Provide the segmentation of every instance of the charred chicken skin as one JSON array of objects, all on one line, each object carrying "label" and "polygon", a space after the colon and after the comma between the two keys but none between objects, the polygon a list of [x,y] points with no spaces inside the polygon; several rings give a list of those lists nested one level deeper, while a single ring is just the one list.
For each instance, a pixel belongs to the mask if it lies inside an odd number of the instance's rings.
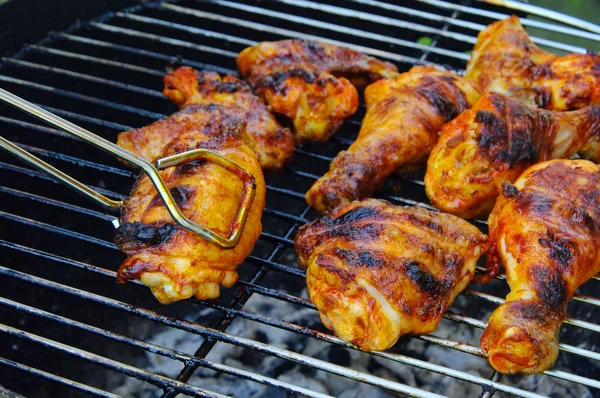
[{"label": "charred chicken skin", "polygon": [[240,73],[267,104],[272,112],[283,115],[291,119],[295,132],[296,143],[311,141],[324,142],[341,126],[342,122],[356,112],[358,105],[358,92],[349,79],[356,84],[362,85],[369,81],[397,75],[397,68],[393,65],[362,54],[347,48],[321,42],[297,40],[284,40],[275,42],[263,42],[255,46],[247,48],[240,53],[237,59],[237,65]]},{"label": "charred chicken skin", "polygon": [[218,125],[246,122],[246,131],[253,137],[255,143],[254,148],[261,166],[264,170],[279,171],[293,156],[295,146],[291,132],[281,126],[259,98],[254,95],[246,83],[234,76],[228,74],[222,78],[215,72],[200,72],[188,67],[181,67],[164,76],[164,94],[181,108],[181,112],[142,128],[136,129],[120,134],[118,140],[119,145],[151,161],[157,158],[166,144],[179,135],[192,130],[209,133]]},{"label": "charred chicken skin", "polygon": [[536,109],[497,93],[490,93],[482,97],[474,106],[449,123],[443,126],[441,135],[429,158],[425,181],[426,192],[432,203],[441,210],[466,218],[486,217],[492,208],[504,182],[514,182],[525,169],[534,164],[545,160],[572,157],[594,136],[600,134],[600,106],[590,106],[576,111],[558,112]]},{"label": "charred chicken skin", "polygon": [[502,192],[489,218],[491,249],[488,255],[488,267],[492,273],[497,272],[498,262],[504,266],[511,291],[502,305],[495,310],[481,339],[481,346],[493,368],[502,373],[514,373],[533,374],[542,372],[552,367],[558,355],[558,339],[560,326],[567,316],[567,304],[577,288],[600,271],[600,167],[586,160],[554,160],[531,166],[513,185],[505,183]]},{"label": "charred chicken skin", "polygon": [[415,207],[409,208],[394,206],[384,201],[368,199],[337,208],[329,214],[302,227],[294,240],[299,263],[307,269],[307,282],[308,292],[324,325],[342,339],[356,345],[366,351],[388,349],[404,334],[425,334],[435,330],[445,311],[473,277],[477,260],[488,249],[487,237],[466,221],[450,215]]},{"label": "charred chicken skin", "polygon": [[[261,170],[252,147],[252,138],[244,132],[244,124],[234,123],[215,127],[211,134],[198,131],[184,132],[173,139],[163,150],[159,157],[167,156],[199,148],[211,149],[243,166],[255,178],[256,192],[239,244],[234,249],[225,249],[178,226],[171,217],[150,180],[144,173],[138,178],[129,196],[124,202],[119,226],[115,242],[128,256],[118,271],[118,282],[138,279],[151,288],[152,292],[161,303],[169,303],[194,296],[199,299],[217,298],[220,293],[219,284],[230,288],[237,280],[236,268],[248,256],[261,232],[261,217],[265,202],[265,185]],[[205,161],[194,161],[165,169],[160,173],[184,215],[191,220],[224,236],[228,235],[238,209],[242,195],[244,183],[239,177],[219,165]]]},{"label": "charred chicken skin", "polygon": [[440,127],[471,106],[479,97],[479,92],[472,83],[452,73],[441,71],[431,67],[418,66],[394,79],[384,79],[369,85],[365,91],[365,97],[367,112],[357,139],[347,150],[338,154],[331,163],[329,172],[315,182],[306,195],[307,203],[324,214],[337,206],[370,196],[376,188],[382,184],[386,178],[396,170],[422,164],[426,161],[429,152],[437,140]]},{"label": "charred chicken skin", "polygon": [[531,40],[515,15],[504,20],[493,23],[480,33],[468,64],[465,77],[478,83],[483,92],[499,92],[533,106],[558,111],[578,109],[588,105],[600,104],[600,55],[589,52],[585,54],[571,54],[561,57],[538,48]]}]

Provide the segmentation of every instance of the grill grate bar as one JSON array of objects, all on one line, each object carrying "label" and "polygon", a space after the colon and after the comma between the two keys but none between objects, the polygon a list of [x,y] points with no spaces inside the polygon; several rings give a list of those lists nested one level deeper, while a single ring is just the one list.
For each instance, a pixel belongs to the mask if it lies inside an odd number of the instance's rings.
[{"label": "grill grate bar", "polygon": [[[475,298],[484,300],[498,305],[502,304],[506,301],[501,298],[484,293],[479,292],[470,290],[466,290],[464,294]],[[567,317],[564,323],[568,324],[600,333],[600,326],[589,322],[574,319]]]},{"label": "grill grate bar", "polygon": [[[471,29],[478,31],[483,29],[485,25],[453,18],[446,17],[438,14],[426,12],[379,1],[375,0],[350,0],[350,1],[361,4],[380,8],[386,10],[419,17]],[[521,18],[522,26],[529,26],[570,35],[579,38],[583,38],[591,40],[600,41],[600,35],[586,31],[549,23]],[[489,17],[495,19],[505,19],[508,15],[477,9],[477,15],[496,14],[496,17]],[[448,8],[453,9],[459,12],[466,12],[464,9],[469,7],[462,6],[454,7],[454,4],[448,4]],[[464,7],[461,9],[458,7]]]},{"label": "grill grate bar", "polygon": [[[484,388],[481,395],[480,394],[480,398],[492,398],[496,390],[492,389],[488,389]],[[499,382],[502,380],[503,376],[501,373],[494,371],[490,379],[491,380],[495,382]]]},{"label": "grill grate bar", "polygon": [[141,32],[136,30],[109,25],[104,23],[93,22],[89,24],[96,28],[110,32],[123,34],[134,37],[150,39],[162,43],[196,50],[235,59],[238,54],[233,52],[212,47],[201,45],[195,43],[148,33]]},{"label": "grill grate bar", "polygon": [[40,53],[48,54],[95,63],[114,67],[123,68],[131,71],[149,74],[161,78],[165,75],[160,71],[126,63],[103,59],[62,50],[36,45],[30,45],[26,48],[30,51],[34,51]]},{"label": "grill grate bar", "polygon": [[[413,30],[421,33],[437,35],[450,38],[459,41],[474,44],[477,38],[459,33],[445,31],[441,29],[435,28],[429,26],[411,22],[382,16],[374,14],[327,4],[321,4],[303,0],[275,0],[278,2],[297,7],[320,11],[330,14],[341,16],[354,18],[366,21],[375,22],[384,25],[392,26],[400,28]],[[429,46],[415,46],[415,48],[421,48],[428,51],[443,50],[439,48],[429,48]],[[226,0],[216,0],[221,4],[228,5],[237,4]],[[408,42],[413,45],[416,43]]]},{"label": "grill grate bar", "polygon": [[80,214],[84,214],[90,216],[100,219],[104,221],[112,222],[116,217],[82,207],[41,196],[35,194],[14,189],[0,185],[0,192],[17,197],[35,201],[40,203],[47,204]]},{"label": "grill grate bar", "polygon": [[[12,250],[53,261],[54,262],[64,264],[79,269],[81,269],[105,276],[115,278],[116,273],[114,271],[75,260],[40,250],[21,245],[15,243],[0,239],[0,246],[8,248]],[[127,283],[138,284],[142,283],[138,281],[131,281]]]},{"label": "grill grate bar", "polygon": [[[582,295],[577,295],[577,294],[572,298],[578,297],[582,298],[580,301],[588,303],[595,305],[600,305],[600,301],[598,301],[599,299],[593,297]],[[506,275],[502,273],[500,273],[494,278],[500,280],[505,281],[507,280]],[[594,276],[590,279],[599,280],[600,280],[600,273],[599,275]]]},{"label": "grill grate bar", "polygon": [[2,60],[6,63],[14,66],[32,70],[39,70],[45,72],[68,76],[75,78],[122,89],[137,93],[159,98],[164,101],[165,99],[162,92],[156,91],[133,85],[101,78],[56,67],[48,67],[48,66],[12,58],[3,58]]},{"label": "grill grate bar", "polygon": [[[330,39],[319,36],[301,33],[299,32],[235,18],[223,16],[194,9],[177,6],[172,4],[162,3],[163,8],[176,11],[184,14],[193,15],[198,17],[243,27],[267,33],[280,35],[286,37],[310,40],[317,40],[337,45],[341,45],[366,54],[399,62],[412,64],[433,65],[433,63],[424,62],[415,58],[396,54],[363,46]],[[267,15],[272,16],[273,12],[270,11]]]},{"label": "grill grate bar", "polygon": [[69,137],[73,137],[73,141],[82,141],[78,137],[72,136],[68,134],[63,131],[52,128],[31,123],[16,119],[0,116],[0,122],[29,129],[36,131],[45,133],[69,139]]},{"label": "grill grate bar", "polygon": [[[439,48],[433,48],[413,42],[384,35],[364,31],[347,27],[277,12],[269,10],[268,14],[273,17],[333,31],[358,37],[366,38],[400,46],[427,51],[431,50],[443,55],[458,59],[468,60],[469,56],[463,53]],[[171,23],[153,18],[141,17],[136,16],[131,19],[146,23],[155,24],[206,36],[213,37],[212,32],[180,24]],[[245,11],[251,11],[263,15],[268,11],[257,7],[247,6],[229,2],[217,0],[213,3],[237,9],[242,9]],[[245,45],[253,45],[258,42],[241,39],[229,35],[217,34],[219,36],[226,37],[228,41],[237,42],[245,41]],[[169,10],[185,13],[191,13],[196,10],[178,6],[173,6],[169,5]],[[215,16],[216,14],[201,11],[198,15],[194,12],[193,15],[197,16]],[[117,16],[126,16],[122,13]]]},{"label": "grill grate bar", "polygon": [[147,117],[151,119],[158,119],[163,118],[167,115],[154,112],[146,111],[133,107],[125,105],[80,94],[67,90],[60,89],[45,85],[31,82],[3,75],[0,75],[0,81],[2,81],[20,86],[37,89],[41,91],[48,92],[62,96],[94,104],[117,110],[136,114]]},{"label": "grill grate bar", "polygon": [[8,326],[0,324],[0,332],[15,337],[28,341],[40,344],[50,349],[65,353],[70,355],[104,367],[164,388],[168,386],[176,389],[184,393],[202,397],[226,397],[226,396],[205,390],[200,388],[176,381],[160,375],[148,372],[120,362],[108,359],[104,357],[79,349],[30,333]]},{"label": "grill grate bar", "polygon": [[[526,18],[521,18],[522,26],[528,26],[555,32],[565,33],[573,36],[599,41],[600,35],[586,31],[546,22],[534,20]],[[438,0],[416,0],[420,2],[441,8],[457,10],[466,13],[479,16],[483,16],[495,20],[505,19],[513,13],[507,14],[486,10],[464,5],[456,4]]]},{"label": "grill grate bar", "polygon": [[600,388],[600,382],[587,378],[571,374],[563,371],[550,369],[544,372],[545,375],[547,375],[564,380],[569,381],[596,388]]},{"label": "grill grate bar", "polygon": [[[579,53],[585,53],[587,49],[563,43],[534,36],[530,36],[532,41],[537,44],[563,51]],[[434,20],[442,20],[451,25],[453,25],[474,30],[478,32],[486,27],[486,25],[476,23],[452,18],[443,17],[438,15]],[[365,0],[350,0],[357,3],[368,4],[397,12],[401,12],[402,7],[377,1]],[[577,37],[585,37],[592,40],[600,41],[600,35],[570,28],[564,28],[565,32]],[[466,37],[462,41],[475,43],[477,37],[466,35],[461,35]],[[556,31],[556,28],[562,28],[557,25],[551,25],[554,27],[550,31]],[[443,33],[443,37],[450,37],[454,39],[461,40]],[[433,16],[434,14],[429,14]]]},{"label": "grill grate bar", "polygon": [[93,169],[110,174],[123,177],[131,178],[135,178],[135,173],[128,170],[105,165],[103,164],[85,160],[80,158],[67,155],[57,152],[56,152],[14,142],[20,147],[28,151],[45,158],[59,160],[63,162],[70,163],[81,167]]},{"label": "grill grate bar", "polygon": [[[0,265],[0,274],[33,284],[71,295],[154,321],[182,330],[226,343],[236,345],[314,368],[351,379],[374,385],[415,397],[442,397],[441,395],[430,393],[419,389],[333,364],[301,354],[286,350],[210,328],[188,321],[167,316],[142,308],[133,306],[120,301],[30,275],[4,267]],[[183,383],[168,379],[175,386],[181,385],[191,387]],[[0,326],[0,331],[4,331],[6,327]],[[48,343],[61,344],[48,340]],[[164,383],[161,387],[170,385]]]},{"label": "grill grate bar", "polygon": [[176,56],[169,56],[164,54],[113,43],[65,33],[58,33],[55,37],[74,42],[82,43],[93,46],[110,49],[112,51],[117,51],[130,54],[141,55],[150,58],[167,62],[169,64],[185,64],[201,70],[208,70],[226,74],[236,73],[236,70],[199,62]]},{"label": "grill grate bar", "polygon": [[183,31],[210,38],[214,38],[246,46],[254,46],[259,42],[252,40],[250,40],[226,34],[198,28],[191,26],[166,21],[155,18],[120,12],[115,15],[122,18],[150,24],[162,26],[177,30]]},{"label": "grill grate bar", "polygon": [[93,396],[108,398],[121,398],[120,396],[80,383],[68,379],[22,364],[0,357],[0,364],[9,367],[20,370],[26,373],[34,375],[44,379],[59,383],[79,391],[84,392]]},{"label": "grill grate bar", "polygon": [[553,20],[573,26],[581,26],[588,30],[596,33],[600,33],[600,26],[590,22],[562,13],[554,11],[538,6],[528,4],[524,4],[519,1],[511,0],[480,0],[491,4],[505,7],[509,9],[528,13],[537,16]]},{"label": "grill grate bar", "polygon": [[245,260],[255,264],[267,266],[268,268],[291,275],[299,277],[305,277],[305,273],[299,269],[280,264],[276,262],[266,259],[261,258],[254,256],[250,256]]},{"label": "grill grate bar", "polygon": [[[124,131],[132,129],[132,127],[128,126],[118,123],[107,121],[85,115],[56,108],[45,105],[35,104],[55,114],[76,120],[85,122],[97,125],[102,127],[106,127],[118,131]],[[70,134],[69,136],[76,138]]]},{"label": "grill grate bar", "polygon": [[[84,142],[81,138],[68,134],[61,130],[20,120],[2,116],[0,116],[0,121],[9,124],[61,137],[76,142]],[[87,116],[55,108],[39,105],[50,112],[51,112],[75,119],[120,131],[131,129],[130,127],[115,123],[108,122]]]},{"label": "grill grate bar", "polygon": [[111,242],[110,242],[84,234],[67,229],[42,222],[21,216],[15,215],[2,211],[0,211],[0,218],[8,220],[33,227],[56,234],[82,241],[90,243],[107,248],[115,250],[118,250],[117,246]]},{"label": "grill grate bar", "polygon": [[[303,0],[276,0],[279,2],[305,8],[322,11],[335,15],[341,15],[391,26],[410,29],[424,33],[437,35],[454,40],[471,44],[475,44],[476,37],[429,27],[425,25],[412,23],[405,21],[377,15],[339,7],[321,4]],[[569,52],[586,53],[585,49],[580,47],[569,45],[562,43],[535,37],[531,37],[535,43],[545,45],[557,49]],[[439,53],[461,59],[468,60],[470,55],[453,51],[454,55]],[[448,51],[439,48],[429,47],[425,46],[427,51],[435,52],[442,51]],[[485,27],[481,25],[476,29],[480,30]]]},{"label": "grill grate bar", "polygon": [[205,368],[229,374],[270,386],[277,387],[292,393],[299,393],[311,397],[331,397],[328,395],[322,394],[284,382],[273,379],[268,377],[260,376],[255,373],[242,370],[203,359],[197,358],[188,354],[131,338],[80,322],[58,315],[7,299],[0,297],[0,304],[4,305],[22,312],[50,320],[68,326],[77,328],[93,334],[105,337],[133,347],[142,349],[147,352],[163,356],[187,364],[193,363]]},{"label": "grill grate bar", "polygon": [[[0,171],[2,169],[26,175],[33,178],[38,178],[58,184],[59,184],[56,180],[44,173],[29,169],[2,162],[0,162]],[[92,185],[88,185],[88,186],[101,193],[112,198],[123,200],[126,196],[122,194],[107,190],[103,188],[97,187]]]}]

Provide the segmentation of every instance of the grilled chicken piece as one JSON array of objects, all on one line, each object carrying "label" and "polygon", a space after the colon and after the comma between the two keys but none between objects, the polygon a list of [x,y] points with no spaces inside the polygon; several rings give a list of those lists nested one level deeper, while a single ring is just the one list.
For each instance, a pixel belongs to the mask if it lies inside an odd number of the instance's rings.
[{"label": "grilled chicken piece", "polygon": [[337,208],[329,214],[302,227],[296,237],[295,242],[299,263],[307,269],[307,284],[310,297],[317,309],[324,325],[344,340],[356,345],[366,351],[388,349],[404,334],[426,334],[436,329],[445,311],[473,277],[477,260],[488,249],[487,237],[475,227],[463,220],[453,216],[416,207],[410,208],[394,206],[384,201],[368,199]]},{"label": "grilled chicken piece", "polygon": [[339,205],[370,196],[377,187],[381,185],[388,176],[400,168],[406,168],[424,163],[431,149],[437,140],[440,127],[469,107],[479,98],[479,93],[472,83],[452,73],[442,71],[429,67],[418,66],[394,79],[384,79],[370,85],[365,91],[365,97],[367,112],[357,139],[347,150],[338,154],[331,163],[329,172],[316,181],[306,196],[307,203],[319,211],[324,213]]},{"label": "grilled chicken piece", "polygon": [[484,92],[498,92],[520,100],[532,106],[559,111],[578,109],[589,105],[600,104],[600,55],[589,52],[585,54],[571,54],[561,57],[538,48],[531,40],[515,15],[504,20],[493,23],[480,33],[468,64],[465,78],[475,80]]},{"label": "grilled chicken piece", "polygon": [[600,107],[592,106],[569,112],[558,112],[536,109],[497,93],[489,93],[482,97],[474,106],[449,123],[443,126],[441,135],[429,158],[425,181],[426,192],[432,203],[441,210],[466,218],[487,216],[501,190],[502,182],[514,182],[526,168],[541,161],[559,158],[571,158],[593,136],[600,134]]},{"label": "grilled chicken piece", "polygon": [[527,170],[513,185],[506,183],[489,219],[491,249],[488,255],[489,269],[496,273],[500,261],[504,267],[511,291],[506,298],[506,302],[495,310],[481,339],[481,346],[493,368],[502,373],[515,373],[532,374],[542,372],[552,367],[558,355],[558,339],[560,326],[567,316],[567,304],[577,288],[600,271],[600,167],[586,160],[554,160],[535,165]]},{"label": "grilled chicken piece", "polygon": [[163,77],[165,86],[163,93],[181,108],[181,112],[142,128],[120,133],[117,144],[151,161],[155,160],[167,143],[182,133],[194,130],[211,133],[215,125],[245,122],[247,132],[254,138],[255,144],[254,148],[262,168],[271,171],[278,171],[292,159],[295,148],[292,133],[286,128],[282,128],[260,99],[253,94],[249,86],[235,76],[227,75],[222,78],[215,72],[200,72],[188,67],[181,67]]},{"label": "grilled chicken piece", "polygon": [[351,81],[360,86],[365,85],[367,80],[372,81],[386,77],[397,76],[397,68],[393,65],[362,54],[352,50],[334,45],[320,42],[296,40],[285,40],[274,42],[263,42],[253,47],[247,48],[240,53],[237,59],[239,73],[248,81],[255,91],[268,105],[271,111],[289,117],[294,125],[296,142],[316,141],[321,142],[325,141],[340,127],[344,120],[354,114],[358,106],[358,94]]},{"label": "grilled chicken piece", "polygon": [[[120,223],[115,242],[128,255],[118,272],[118,283],[138,278],[150,288],[158,300],[165,304],[191,297],[206,299],[218,297],[220,292],[219,284],[230,288],[237,280],[236,267],[248,256],[261,232],[261,217],[265,202],[265,182],[252,147],[252,138],[244,132],[244,124],[232,123],[213,127],[212,133],[196,131],[182,133],[167,144],[160,156],[167,156],[198,148],[211,149],[243,166],[255,178],[256,192],[239,244],[233,249],[224,249],[176,225],[146,174],[138,178],[129,197],[124,201]],[[184,215],[193,221],[222,235],[228,235],[238,209],[242,194],[244,183],[239,177],[219,165],[203,161],[193,161],[163,170],[160,173]]]}]

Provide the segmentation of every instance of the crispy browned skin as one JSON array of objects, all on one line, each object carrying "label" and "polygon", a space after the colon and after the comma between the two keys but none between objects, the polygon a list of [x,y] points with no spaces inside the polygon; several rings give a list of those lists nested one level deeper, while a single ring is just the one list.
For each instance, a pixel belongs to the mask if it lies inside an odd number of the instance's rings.
[{"label": "crispy browned skin", "polygon": [[531,374],[542,372],[552,367],[557,357],[559,329],[567,314],[567,303],[578,287],[600,271],[600,168],[587,160],[555,160],[538,164],[530,168],[512,185],[506,183],[489,219],[490,235],[492,246],[488,259],[491,270],[496,270],[498,261],[504,266],[510,290],[505,303],[495,310],[481,339],[481,346],[493,367],[499,372]]},{"label": "crispy browned skin", "polygon": [[386,77],[397,76],[397,68],[392,64],[378,60],[347,48],[321,42],[297,40],[285,40],[274,42],[263,42],[255,46],[247,48],[240,53],[237,59],[238,70],[254,89],[257,95],[264,99],[271,111],[291,118],[295,131],[296,142],[315,141],[324,142],[340,127],[344,120],[354,114],[358,106],[358,95],[356,89],[348,79],[359,85],[365,84],[365,79],[372,81]]},{"label": "crispy browned skin", "polygon": [[318,211],[324,213],[339,205],[371,196],[374,190],[384,182],[385,178],[400,168],[406,168],[424,163],[431,149],[437,140],[440,127],[469,107],[479,98],[479,93],[472,83],[450,72],[441,71],[434,68],[418,66],[394,79],[384,79],[370,85],[365,91],[365,97],[367,112],[357,139],[347,150],[338,154],[331,163],[329,172],[315,182],[306,195],[307,202]]},{"label": "crispy browned skin", "polygon": [[432,203],[441,210],[466,218],[485,217],[491,210],[504,182],[514,182],[527,167],[544,160],[573,157],[591,136],[600,132],[600,107],[590,106],[577,111],[559,112],[536,109],[497,93],[490,93],[482,97],[472,108],[442,127],[442,133],[429,158],[425,180],[426,192]]},{"label": "crispy browned skin", "polygon": [[[151,288],[152,292],[161,303],[168,303],[194,296],[199,299],[217,298],[220,292],[219,285],[230,287],[237,281],[236,267],[248,256],[261,232],[261,217],[265,202],[265,181],[253,150],[251,137],[245,134],[243,125],[233,123],[214,127],[210,135],[197,131],[183,133],[169,142],[160,155],[166,156],[198,148],[205,148],[213,150],[245,167],[254,176],[256,183],[256,193],[239,244],[233,249],[224,249],[176,225],[146,174],[138,178],[129,197],[124,202],[119,227],[115,242],[128,256],[118,271],[118,281],[123,282],[133,279],[139,279]],[[241,179],[221,166],[209,162],[195,161],[166,169],[160,172],[183,214],[191,220],[222,235],[228,235],[241,200],[244,183]]]},{"label": "crispy browned skin", "polygon": [[589,52],[585,54],[571,54],[561,57],[538,48],[531,40],[515,15],[504,20],[493,23],[480,32],[464,77],[477,81],[483,92],[499,92],[524,102],[532,106],[559,111],[578,109],[588,105],[600,104],[600,55]]},{"label": "crispy browned skin", "polygon": [[261,100],[252,93],[249,86],[235,76],[227,75],[222,78],[215,72],[200,72],[188,67],[181,67],[164,76],[164,94],[181,108],[181,112],[142,128],[120,133],[117,144],[151,161],[156,159],[166,144],[182,133],[194,130],[209,133],[215,125],[245,122],[247,131],[255,140],[254,148],[262,168],[271,171],[278,171],[292,159],[295,146],[291,132],[280,125]]},{"label": "crispy browned skin", "polygon": [[307,269],[308,292],[325,326],[341,338],[367,351],[388,349],[404,334],[422,334],[435,331],[445,310],[451,305],[455,298],[469,283],[473,277],[477,260],[488,249],[487,237],[466,221],[453,216],[416,207],[408,208],[392,205],[384,201],[369,199],[336,208],[329,214],[302,227],[296,237],[295,242],[299,263]]}]

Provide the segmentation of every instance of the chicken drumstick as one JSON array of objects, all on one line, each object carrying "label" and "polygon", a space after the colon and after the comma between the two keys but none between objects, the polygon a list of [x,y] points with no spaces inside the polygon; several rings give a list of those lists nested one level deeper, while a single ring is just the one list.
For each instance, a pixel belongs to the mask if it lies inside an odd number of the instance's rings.
[{"label": "chicken drumstick", "polygon": [[531,374],[543,372],[553,366],[558,354],[558,336],[560,327],[567,314],[567,304],[577,288],[600,271],[600,167],[586,160],[554,160],[535,165],[527,170],[513,185],[506,183],[489,219],[490,237],[492,248],[488,254],[488,268],[492,274],[497,272],[499,262],[504,266],[510,290],[505,303],[495,310],[481,339],[481,346],[491,365],[499,372]]}]

